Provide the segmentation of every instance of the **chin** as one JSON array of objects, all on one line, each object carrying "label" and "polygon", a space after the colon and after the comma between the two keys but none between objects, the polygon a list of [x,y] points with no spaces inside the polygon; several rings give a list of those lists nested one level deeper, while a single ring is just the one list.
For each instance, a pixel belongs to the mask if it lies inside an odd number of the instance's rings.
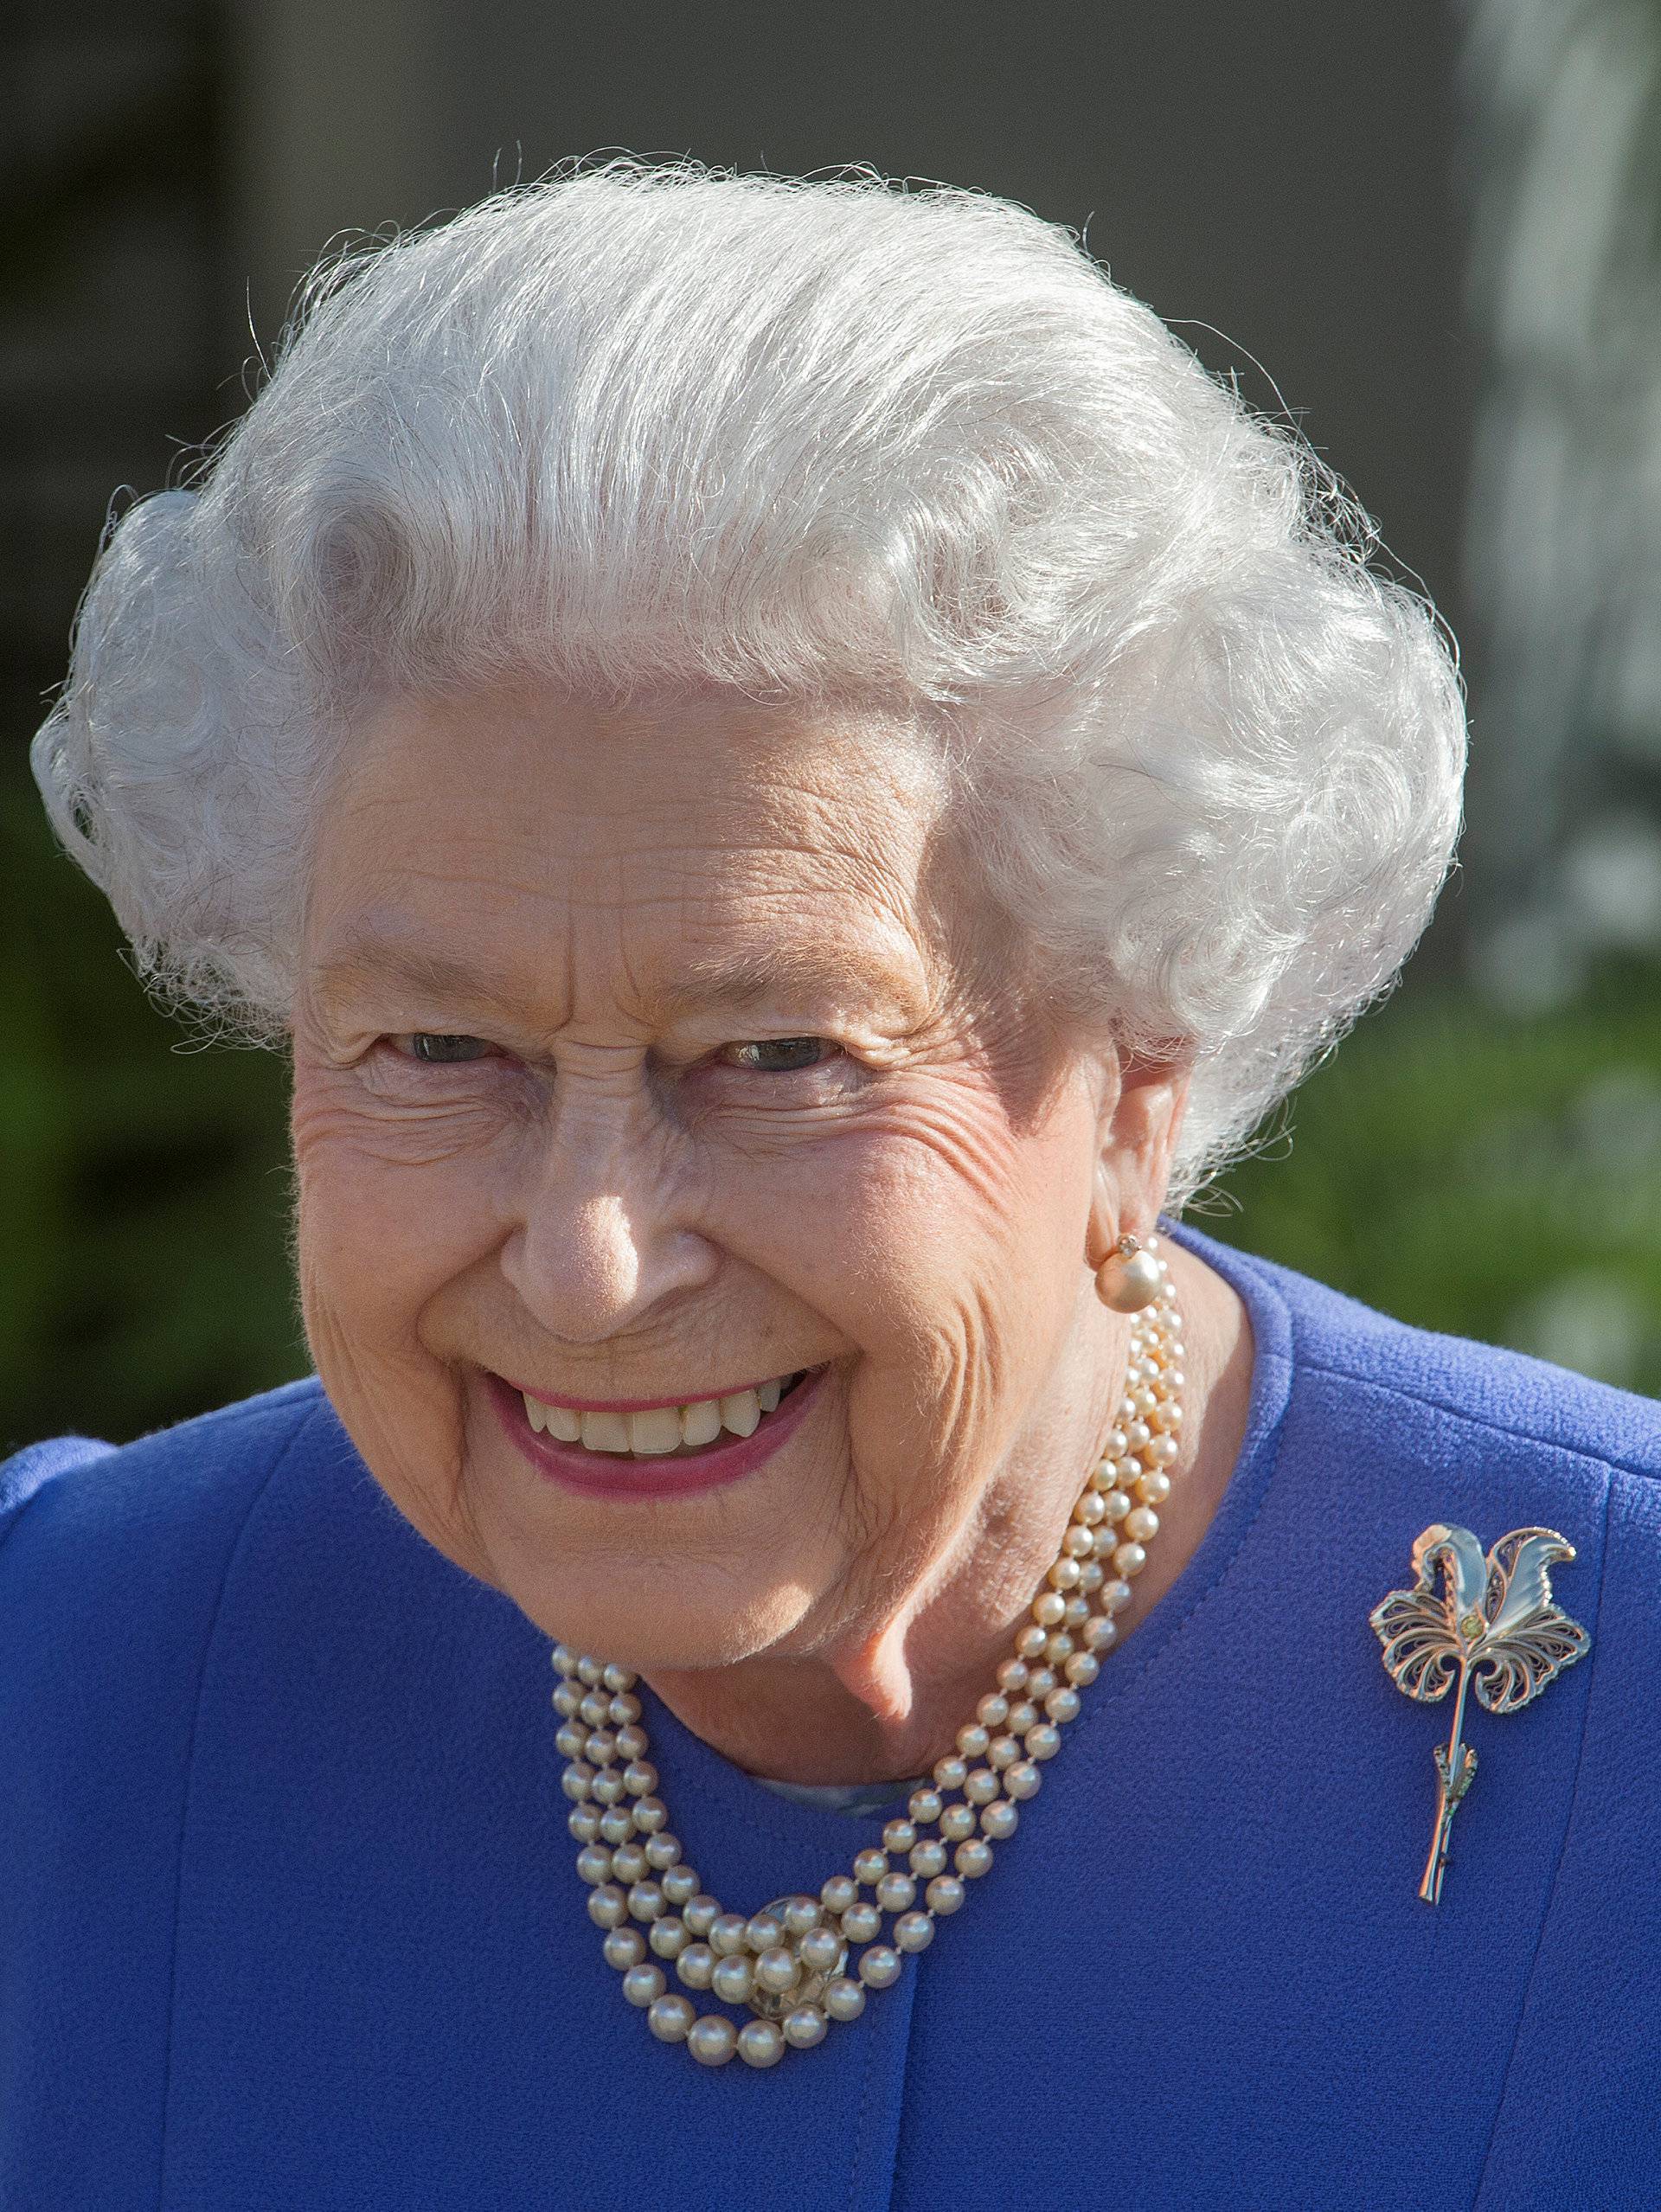
[{"label": "chin", "polygon": [[813,1593],[789,1575],[747,1581],[659,1560],[623,1561],[612,1556],[594,1561],[586,1573],[567,1560],[553,1573],[505,1561],[496,1584],[550,1638],[643,1673],[715,1670],[741,1663],[786,1645],[812,1607]]}]

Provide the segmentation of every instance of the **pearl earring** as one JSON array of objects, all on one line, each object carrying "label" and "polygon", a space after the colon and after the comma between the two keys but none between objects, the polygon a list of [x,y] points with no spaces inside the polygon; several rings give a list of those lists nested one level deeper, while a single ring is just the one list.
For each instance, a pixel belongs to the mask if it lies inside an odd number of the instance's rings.
[{"label": "pearl earring", "polygon": [[1112,1253],[1095,1273],[1096,1291],[1105,1305],[1115,1311],[1131,1314],[1144,1310],[1161,1294],[1162,1282],[1160,1265],[1151,1251],[1143,1247],[1135,1235],[1123,1234]]}]

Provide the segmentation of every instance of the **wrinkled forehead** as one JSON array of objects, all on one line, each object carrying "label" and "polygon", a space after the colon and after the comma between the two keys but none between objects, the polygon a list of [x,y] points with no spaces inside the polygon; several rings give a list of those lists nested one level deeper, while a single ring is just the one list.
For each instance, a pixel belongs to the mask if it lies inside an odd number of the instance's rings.
[{"label": "wrinkled forehead", "polygon": [[914,729],[865,715],[697,700],[600,708],[543,687],[520,686],[458,697],[388,702],[368,721],[326,797],[312,857],[305,965],[315,984],[335,991],[362,973],[396,968],[453,981],[465,965],[506,990],[548,987],[551,961],[566,966],[571,990],[619,987],[662,1008],[699,997],[742,998],[866,971],[930,996],[939,981],[944,775],[938,757]]}]

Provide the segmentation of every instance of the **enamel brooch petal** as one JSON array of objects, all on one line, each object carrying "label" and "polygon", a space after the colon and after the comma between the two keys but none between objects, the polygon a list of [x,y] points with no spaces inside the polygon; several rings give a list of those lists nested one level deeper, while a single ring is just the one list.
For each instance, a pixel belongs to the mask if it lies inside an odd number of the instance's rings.
[{"label": "enamel brooch petal", "polygon": [[1398,1689],[1418,1702],[1436,1702],[1458,1682],[1450,1740],[1434,1749],[1439,1786],[1433,1838],[1419,1895],[1432,1904],[1440,1901],[1453,1816],[1477,1773],[1477,1753],[1460,1741],[1466,1692],[1473,1680],[1478,1702],[1491,1713],[1517,1711],[1590,1647],[1590,1634],[1552,1600],[1549,1566],[1575,1559],[1574,1548],[1557,1531],[1536,1527],[1514,1530],[1498,1539],[1485,1555],[1475,1536],[1462,1527],[1435,1523],[1422,1532],[1413,1545],[1414,1586],[1390,1592],[1368,1617],[1382,1645],[1383,1664]]}]

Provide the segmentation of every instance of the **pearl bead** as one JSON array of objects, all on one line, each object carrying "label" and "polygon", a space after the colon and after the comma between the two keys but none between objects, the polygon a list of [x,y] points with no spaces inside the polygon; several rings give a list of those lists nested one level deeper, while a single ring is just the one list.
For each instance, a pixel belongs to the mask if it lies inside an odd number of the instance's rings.
[{"label": "pearl bead", "polygon": [[589,1787],[589,1792],[595,1801],[608,1806],[619,1804],[625,1794],[622,1776],[612,1771],[597,1772]]},{"label": "pearl bead", "polygon": [[967,1760],[978,1760],[984,1756],[989,1740],[988,1729],[978,1722],[960,1728],[956,1737],[957,1750]]},{"label": "pearl bead", "polygon": [[913,1848],[917,1840],[916,1826],[909,1820],[895,1819],[888,1822],[883,1829],[882,1842],[884,1851],[895,1855],[903,1855]]},{"label": "pearl bead", "polygon": [[857,1944],[871,1941],[881,1931],[882,1915],[879,1908],[875,1903],[866,1901],[855,1905],[841,1916],[841,1929],[849,1942]]},{"label": "pearl bead", "polygon": [[1082,1495],[1074,1509],[1074,1520],[1087,1532],[1102,1519],[1104,1510],[1101,1495],[1092,1489]]},{"label": "pearl bead", "polygon": [[754,1986],[754,1960],[747,1955],[730,1954],[718,1958],[714,1969],[711,1985],[715,1995],[723,2002],[735,2005],[747,2002]]},{"label": "pearl bead", "polygon": [[785,1932],[782,1917],[769,1910],[762,1910],[752,1915],[746,1926],[745,1940],[749,1950],[757,1954],[774,1949],[782,1943]]},{"label": "pearl bead", "polygon": [[824,1915],[820,1903],[813,1898],[800,1895],[787,1901],[783,1907],[783,1918],[787,1933],[798,1937],[804,1937],[822,1927]]},{"label": "pearl bead", "polygon": [[960,1789],[967,1770],[967,1762],[959,1756],[953,1754],[942,1759],[934,1767],[933,1779],[941,1792],[953,1792]]},{"label": "pearl bead", "polygon": [[1045,1657],[1049,1670],[1060,1667],[1075,1649],[1074,1640],[1071,1634],[1065,1632],[1055,1632],[1047,1641]]},{"label": "pearl bead", "polygon": [[597,1838],[600,1831],[600,1814],[592,1805],[575,1805],[568,1816],[568,1829],[572,1837],[581,1843],[591,1843]]},{"label": "pearl bead", "polygon": [[857,1901],[858,1886],[850,1876],[842,1875],[830,1877],[823,1885],[820,1895],[822,1904],[827,1912],[838,1915],[843,1914]]},{"label": "pearl bead", "polygon": [[665,1993],[665,1977],[661,1968],[649,1962],[632,1965],[622,1978],[622,1992],[626,2001],[638,2007],[647,2008]]},{"label": "pearl bead", "polygon": [[656,1999],[648,2010],[647,2023],[650,2031],[661,2041],[670,2043],[683,2042],[696,2016],[694,2007],[687,1998],[677,1995],[666,1995]]},{"label": "pearl bead", "polygon": [[1047,1631],[1058,1625],[1063,1619],[1065,1612],[1065,1601],[1055,1591],[1047,1591],[1033,1601],[1031,1611],[1034,1623]]},{"label": "pearl bead", "polygon": [[908,1812],[913,1821],[920,1826],[932,1825],[939,1818],[944,1804],[939,1790],[926,1786],[914,1792],[908,1803]]},{"label": "pearl bead", "polygon": [[747,1922],[743,1916],[732,1913],[722,1913],[714,1920],[709,1931],[709,1941],[717,1954],[725,1956],[741,1953],[747,1948]]},{"label": "pearl bead", "polygon": [[1023,1742],[1029,1760],[1044,1760],[1055,1756],[1061,1746],[1060,1733],[1052,1722],[1042,1722],[1028,1732]]},{"label": "pearl bead", "polygon": [[568,1760],[574,1760],[580,1758],[586,1738],[582,1728],[568,1722],[556,1732],[555,1745],[561,1756]]},{"label": "pearl bead", "polygon": [[638,1882],[646,1875],[648,1864],[644,1849],[638,1843],[630,1843],[619,1847],[612,1855],[612,1869],[619,1880],[625,1883]]},{"label": "pearl bead", "polygon": [[643,1711],[639,1700],[625,1693],[614,1696],[611,1700],[607,1714],[609,1723],[620,1731],[639,1722]]},{"label": "pearl bead", "polygon": [[1024,1801],[1036,1795],[1042,1785],[1042,1775],[1037,1766],[1031,1760],[1024,1760],[1006,1772],[1004,1780],[1004,1792],[1011,1799]]},{"label": "pearl bead", "polygon": [[1126,1516],[1124,1527],[1126,1536],[1140,1544],[1151,1540],[1158,1532],[1159,1523],[1158,1514],[1149,1506],[1138,1505]]},{"label": "pearl bead", "polygon": [[1057,1686],[1058,1677],[1053,1669],[1048,1667],[1034,1671],[1029,1682],[1029,1703],[1033,1701],[1042,1701]]},{"label": "pearl bead", "polygon": [[566,1797],[574,1802],[583,1802],[591,1797],[594,1772],[583,1761],[574,1761],[567,1766],[561,1775],[561,1789]]},{"label": "pearl bead", "polygon": [[1018,1806],[1007,1799],[1001,1799],[984,1809],[980,1817],[980,1827],[983,1834],[994,1842],[1006,1840],[1016,1832],[1019,1819]]},{"label": "pearl bead", "polygon": [[983,1839],[976,1838],[960,1843],[954,1855],[954,1865],[959,1875],[967,1879],[978,1879],[990,1871],[993,1857],[991,1846]]},{"label": "pearl bead", "polygon": [[1098,1653],[1111,1647],[1117,1641],[1118,1632],[1116,1622],[1111,1618],[1102,1616],[1095,1619],[1089,1625],[1087,1638],[1091,1653]]},{"label": "pearl bead", "polygon": [[795,2008],[786,2016],[780,2024],[785,2041],[795,2049],[810,2049],[823,2041],[827,2031],[826,2015],[816,2005],[805,2004]]},{"label": "pearl bead", "polygon": [[1093,1532],[1093,1548],[1099,1554],[1102,1547],[1102,1539],[1105,1529],[1122,1521],[1132,1509],[1132,1499],[1125,1491],[1115,1488],[1104,1494],[1102,1501],[1104,1509],[1104,1527]]},{"label": "pearl bead", "polygon": [[840,1963],[844,1947],[843,1938],[837,1931],[825,1927],[820,1927],[805,1933],[799,1940],[798,1952],[803,1965],[811,1975],[832,1972]]},{"label": "pearl bead", "polygon": [[862,1953],[858,1968],[860,1979],[869,1988],[882,1989],[888,1987],[898,1978],[901,1967],[901,1958],[888,1945],[872,1945]]},{"label": "pearl bead", "polygon": [[994,1772],[1001,1772],[1017,1760],[1021,1754],[1019,1741],[1013,1734],[1004,1734],[994,1738],[988,1749],[988,1763]]},{"label": "pearl bead", "polygon": [[665,1901],[660,1887],[656,1882],[646,1880],[634,1882],[628,1894],[628,1908],[633,1918],[642,1921],[652,1921],[661,1916],[665,1909]]},{"label": "pearl bead", "polygon": [[1078,1585],[1081,1571],[1078,1559],[1069,1555],[1057,1561],[1048,1571],[1047,1579],[1053,1591],[1062,1593],[1069,1592]]},{"label": "pearl bead", "polygon": [[858,1981],[846,1977],[839,1977],[826,1985],[822,2002],[828,2017],[841,2023],[855,2020],[864,2009],[866,1999],[865,1989]]},{"label": "pearl bead", "polygon": [[613,1693],[625,1693],[634,1689],[638,1677],[633,1671],[615,1663],[607,1663],[603,1668],[600,1678],[603,1687]]},{"label": "pearl bead", "polygon": [[608,1882],[592,1890],[587,1901],[588,1914],[596,1926],[608,1930],[619,1926],[626,1917],[627,1908],[625,1895],[616,1884]]},{"label": "pearl bead", "polygon": [[1068,1683],[1079,1688],[1087,1687],[1098,1678],[1100,1672],[1100,1663],[1089,1651],[1077,1653],[1068,1661],[1064,1670]]},{"label": "pearl bead", "polygon": [[1002,1694],[990,1694],[980,1700],[977,1708],[977,1720],[987,1731],[994,1731],[1002,1728],[1008,1719],[1009,1698]]},{"label": "pearl bead", "polygon": [[949,1842],[963,1841],[975,1831],[976,1816],[973,1809],[966,1805],[957,1805],[947,1808],[942,1816],[940,1824],[941,1835]]},{"label": "pearl bead", "polygon": [[886,1853],[875,1848],[863,1850],[857,1854],[853,1863],[853,1873],[856,1881],[866,1887],[875,1886],[888,1870],[888,1863]]},{"label": "pearl bead", "polygon": [[591,1687],[600,1683],[603,1677],[604,1664],[589,1654],[578,1655],[575,1671],[578,1677],[583,1683]]},{"label": "pearl bead", "polygon": [[925,1911],[908,1911],[901,1914],[895,1921],[893,1933],[895,1945],[900,1952],[907,1953],[920,1952],[933,1940],[934,1923]]},{"label": "pearl bead", "polygon": [[1081,1572],[1080,1588],[1081,1593],[1093,1593],[1100,1589],[1104,1578],[1103,1569],[1098,1561],[1092,1561],[1087,1563]]},{"label": "pearl bead", "polygon": [[901,1914],[913,1903],[915,1895],[915,1882],[907,1875],[890,1871],[876,1886],[875,1901],[883,1913]]},{"label": "pearl bead", "polygon": [[694,1869],[678,1863],[664,1870],[661,1879],[661,1885],[665,1897],[670,1905],[677,1908],[688,1905],[699,1892],[701,1878]]},{"label": "pearl bead", "polygon": [[1028,1625],[1018,1632],[1016,1641],[1016,1654],[1023,1660],[1030,1660],[1042,1655],[1047,1638],[1047,1632],[1035,1623]]},{"label": "pearl bead", "polygon": [[1059,1725],[1066,1724],[1076,1718],[1081,1709],[1081,1702],[1077,1691],[1069,1686],[1054,1690],[1045,1701],[1045,1710],[1051,1722]]},{"label": "pearl bead", "polygon": [[634,1834],[634,1824],[631,1812],[625,1809],[619,1807],[606,1810],[600,1818],[600,1836],[606,1843],[613,1847],[629,1841]]},{"label": "pearl bead", "polygon": [[943,1872],[947,1863],[947,1855],[945,1844],[937,1839],[930,1839],[915,1846],[909,1856],[908,1863],[913,1875],[918,1878],[927,1879]]},{"label": "pearl bead", "polygon": [[782,1994],[795,1986],[801,1978],[800,1962],[795,1953],[782,1945],[765,1949],[754,1961],[754,1978],[760,1987],[775,1994]]},{"label": "pearl bead", "polygon": [[943,1874],[929,1882],[925,1895],[927,1909],[938,1916],[948,1916],[961,1907],[966,1894],[963,1882],[956,1876]]},{"label": "pearl bead", "polygon": [[614,1735],[608,1730],[598,1728],[588,1738],[585,1749],[585,1756],[597,1766],[609,1766],[617,1760],[617,1747]]},{"label": "pearl bead", "polygon": [[680,1859],[682,1848],[679,1839],[666,1831],[649,1836],[644,1848],[647,1864],[654,1870],[663,1872],[676,1866]]},{"label": "pearl bead", "polygon": [[1170,1478],[1162,1471],[1155,1470],[1142,1476],[1135,1485],[1136,1494],[1144,1504],[1153,1507],[1162,1504],[1169,1498],[1171,1490]]},{"label": "pearl bead", "polygon": [[592,1692],[580,1699],[577,1709],[577,1716],[590,1733],[604,1724],[608,1700],[596,1693]]},{"label": "pearl bead", "polygon": [[[1070,1526],[1063,1537],[1062,1548],[1064,1555],[1075,1562],[1088,1556],[1093,1549],[1087,1526]],[[1095,1493],[1088,1493],[1091,1503],[1100,1510],[1100,1500]]]},{"label": "pearl bead", "polygon": [[682,1909],[682,1917],[690,1933],[700,1939],[707,1937],[721,1911],[718,1901],[707,1894],[697,1894]]},{"label": "pearl bead", "polygon": [[637,1929],[619,1927],[607,1933],[602,1949],[606,1962],[616,1971],[623,1972],[640,1963],[645,1957],[646,1946],[645,1939]]},{"label": "pearl bead", "polygon": [[1141,1543],[1132,1541],[1120,1543],[1113,1554],[1113,1565],[1120,1575],[1127,1578],[1139,1573],[1146,1563],[1146,1554]]},{"label": "pearl bead", "polygon": [[683,1921],[677,1917],[667,1917],[653,1921],[648,1931],[648,1938],[652,1952],[671,1962],[678,1958],[690,1940]]},{"label": "pearl bead", "polygon": [[720,2015],[706,2015],[696,2019],[688,2032],[686,2042],[694,2057],[702,2064],[713,2067],[722,2065],[731,2059],[737,2046],[737,2032],[729,2020]]},{"label": "pearl bead", "polygon": [[555,1670],[561,1677],[568,1678],[574,1673],[576,1669],[575,1657],[563,1643],[556,1641],[552,1647],[551,1662]]},{"label": "pearl bead", "polygon": [[1100,1591],[1099,1600],[1102,1611],[1111,1615],[1121,1610],[1131,1602],[1133,1594],[1128,1580],[1119,1579],[1106,1581]]},{"label": "pearl bead", "polygon": [[634,1825],[644,1833],[651,1833],[664,1828],[667,1822],[667,1810],[660,1799],[655,1797],[643,1797],[636,1801],[632,1809]]},{"label": "pearl bead", "polygon": [[779,2025],[771,2020],[757,2018],[748,2022],[739,2031],[737,2040],[738,2055],[746,2063],[758,2069],[773,2066],[782,2058],[786,2047],[784,2036]]},{"label": "pearl bead", "polygon": [[970,1805],[978,1807],[991,1803],[1000,1792],[1000,1777],[991,1767],[977,1767],[965,1780],[965,1796]]},{"label": "pearl bead", "polygon": [[710,1987],[716,1962],[715,1955],[707,1944],[695,1941],[683,1950],[676,1962],[677,1976],[687,1987],[704,1991]]},{"label": "pearl bead", "polygon": [[1017,1737],[1023,1735],[1027,1729],[1036,1723],[1040,1716],[1039,1707],[1029,1700],[1023,1700],[1011,1707],[1009,1723],[1010,1734]]},{"label": "pearl bead", "polygon": [[576,1863],[576,1870],[580,1880],[592,1888],[610,1881],[612,1869],[612,1853],[602,1845],[588,1844],[579,1853]]}]

